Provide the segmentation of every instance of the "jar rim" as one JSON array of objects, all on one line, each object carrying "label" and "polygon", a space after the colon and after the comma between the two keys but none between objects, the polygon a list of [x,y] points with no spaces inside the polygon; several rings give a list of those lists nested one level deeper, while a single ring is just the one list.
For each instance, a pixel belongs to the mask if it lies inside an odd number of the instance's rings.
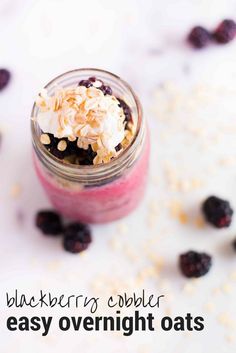
[{"label": "jar rim", "polygon": [[122,79],[117,75],[105,70],[93,68],[80,68],[67,71],[57,76],[48,82],[43,88],[47,89],[51,87],[60,79],[68,75],[75,73],[86,73],[86,71],[91,71],[99,76],[99,74],[104,74],[109,76],[114,79],[119,81],[131,94],[136,106],[137,112],[137,124],[135,133],[132,142],[116,157],[107,163],[87,165],[81,165],[65,163],[61,160],[57,158],[46,149],[42,144],[40,140],[39,136],[37,132],[38,125],[36,121],[32,118],[38,115],[35,113],[37,109],[36,102],[34,102],[31,113],[31,131],[33,140],[33,144],[36,151],[42,156],[50,163],[50,162],[57,168],[66,168],[70,173],[77,172],[86,172],[90,174],[96,174],[105,170],[105,169],[112,168],[124,158],[128,154],[133,152],[134,146],[138,136],[139,135],[143,125],[143,113],[141,104],[136,94],[128,83]]}]

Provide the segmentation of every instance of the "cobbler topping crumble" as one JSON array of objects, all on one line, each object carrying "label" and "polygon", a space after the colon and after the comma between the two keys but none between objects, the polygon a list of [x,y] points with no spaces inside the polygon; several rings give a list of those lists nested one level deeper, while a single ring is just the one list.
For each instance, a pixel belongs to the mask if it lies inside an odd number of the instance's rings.
[{"label": "cobbler topping crumble", "polygon": [[[63,159],[69,156],[74,158],[70,158],[70,163],[83,164],[94,164],[107,163],[112,159],[120,154],[132,141],[135,131],[132,119],[131,109],[125,101],[112,95],[112,89],[101,81],[93,77],[86,80],[81,80],[77,86],[66,88],[56,87],[53,95],[49,95],[47,90],[43,89],[39,94],[36,100],[36,104],[39,109],[38,115],[34,118],[37,122],[42,132],[40,139],[41,143],[53,154],[58,158]],[[82,155],[86,157],[87,162],[83,163]],[[85,156],[87,151],[88,156]]]}]

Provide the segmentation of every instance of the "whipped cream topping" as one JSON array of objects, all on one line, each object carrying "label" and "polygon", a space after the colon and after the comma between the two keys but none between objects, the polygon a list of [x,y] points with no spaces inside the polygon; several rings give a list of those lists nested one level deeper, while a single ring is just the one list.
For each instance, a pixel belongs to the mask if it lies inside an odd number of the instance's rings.
[{"label": "whipped cream topping", "polygon": [[36,120],[43,132],[52,134],[58,138],[67,138],[71,141],[77,140],[77,144],[79,148],[88,149],[89,144],[97,154],[93,162],[95,164],[106,162],[118,154],[114,148],[126,138],[125,123],[125,116],[123,110],[119,105],[119,102],[114,95],[106,95],[99,89],[93,86],[88,88],[81,86],[77,87],[64,89],[58,87],[52,96],[49,96],[46,89],[42,90],[36,100],[36,104],[39,108],[39,112]]}]

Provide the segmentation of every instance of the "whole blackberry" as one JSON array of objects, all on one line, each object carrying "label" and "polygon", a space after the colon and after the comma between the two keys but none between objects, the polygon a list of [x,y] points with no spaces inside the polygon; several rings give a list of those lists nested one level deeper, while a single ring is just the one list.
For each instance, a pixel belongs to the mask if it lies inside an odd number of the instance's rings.
[{"label": "whole blackberry", "polygon": [[179,265],[183,275],[189,278],[197,278],[205,275],[210,269],[212,265],[212,260],[211,256],[205,253],[200,253],[193,251],[189,251],[179,256]]},{"label": "whole blackberry", "polygon": [[89,80],[84,80],[86,79],[82,80],[81,80],[78,85],[81,86],[85,86],[87,88],[91,87],[93,85],[91,80],[87,79]]},{"label": "whole blackberry", "polygon": [[9,71],[5,69],[0,69],[0,90],[2,90],[6,87],[9,82],[11,75]]},{"label": "whole blackberry", "polygon": [[62,233],[63,232],[63,228],[61,218],[59,214],[53,211],[49,211],[45,210],[46,211],[39,211],[36,215],[35,223],[37,227],[41,230],[43,234],[48,235],[58,235]]},{"label": "whole blackberry", "polygon": [[90,147],[86,150],[80,149],[80,155],[78,152],[77,154],[79,158],[79,164],[82,165],[93,165],[93,161],[97,154],[97,153],[92,150],[91,146],[88,146]]},{"label": "whole blackberry", "polygon": [[211,34],[204,28],[200,26],[197,26],[193,28],[189,34],[187,39],[192,46],[198,49],[200,49],[206,47],[209,43],[211,39]]},{"label": "whole blackberry", "polygon": [[220,44],[225,44],[233,40],[236,34],[236,24],[233,20],[227,19],[223,21],[222,21],[216,29],[213,34],[213,38]]},{"label": "whole blackberry", "polygon": [[119,98],[116,99],[119,101],[119,105],[123,110],[125,117],[125,119],[126,123],[131,122],[132,122],[132,116],[130,107],[127,105],[125,101]]},{"label": "whole blackberry", "polygon": [[103,95],[112,95],[112,91],[111,87],[106,85],[102,85],[99,89],[105,94]]},{"label": "whole blackberry", "polygon": [[89,245],[92,241],[90,229],[87,225],[80,223],[70,223],[64,230],[64,238],[63,243],[65,250],[70,252],[73,253],[79,253],[87,249]]},{"label": "whole blackberry", "polygon": [[70,154],[70,150],[71,149],[67,148],[66,149],[62,151],[57,148],[59,147],[52,146],[49,150],[53,155],[59,159],[63,160],[64,158],[69,156],[71,153]]},{"label": "whole blackberry", "polygon": [[210,196],[203,202],[202,206],[202,210],[206,220],[213,225],[218,228],[220,228],[229,227],[231,223],[232,219],[233,211],[228,201],[221,199],[215,196]]}]

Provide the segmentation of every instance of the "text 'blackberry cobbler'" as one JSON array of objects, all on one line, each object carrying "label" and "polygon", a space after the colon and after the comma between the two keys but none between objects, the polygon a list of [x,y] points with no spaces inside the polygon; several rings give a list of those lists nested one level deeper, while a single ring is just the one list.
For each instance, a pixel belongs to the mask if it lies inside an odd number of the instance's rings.
[{"label": "text 'blackberry cobbler'", "polygon": [[125,216],[133,210],[142,198],[146,184],[149,154],[149,144],[146,126],[139,101],[129,85],[118,77],[108,72],[94,69],[81,69],[68,72],[51,81],[39,94],[34,105],[32,113],[32,129],[34,149],[34,163],[40,180],[54,207],[67,217],[87,223],[108,222]]}]

